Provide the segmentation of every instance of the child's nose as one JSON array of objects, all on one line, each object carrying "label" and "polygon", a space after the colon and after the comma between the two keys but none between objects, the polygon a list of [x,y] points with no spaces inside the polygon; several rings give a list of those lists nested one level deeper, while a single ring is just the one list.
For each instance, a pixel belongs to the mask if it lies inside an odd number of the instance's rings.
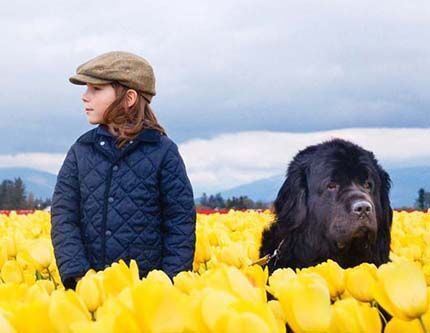
[{"label": "child's nose", "polygon": [[83,93],[81,97],[82,101],[84,102],[88,102],[88,96],[87,91]]}]

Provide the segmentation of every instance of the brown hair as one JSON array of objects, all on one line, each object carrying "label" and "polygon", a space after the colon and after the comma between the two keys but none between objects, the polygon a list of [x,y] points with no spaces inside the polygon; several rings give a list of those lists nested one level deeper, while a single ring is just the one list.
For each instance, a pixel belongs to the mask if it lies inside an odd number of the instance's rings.
[{"label": "brown hair", "polygon": [[142,130],[150,128],[159,131],[162,135],[166,135],[164,128],[159,123],[146,98],[137,91],[138,95],[135,103],[129,108],[126,102],[126,95],[128,88],[114,81],[112,85],[115,91],[116,97],[115,101],[108,107],[103,116],[103,124],[109,126],[110,130],[114,132],[117,137],[117,147],[120,148],[125,145],[129,141],[135,139]]}]

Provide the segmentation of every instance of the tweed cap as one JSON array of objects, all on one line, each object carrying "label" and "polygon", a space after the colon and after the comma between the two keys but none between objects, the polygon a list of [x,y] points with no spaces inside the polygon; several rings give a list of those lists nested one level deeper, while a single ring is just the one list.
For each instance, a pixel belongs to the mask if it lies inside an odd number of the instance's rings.
[{"label": "tweed cap", "polygon": [[79,85],[92,84],[106,84],[116,81],[127,87],[138,91],[150,102],[152,98],[156,94],[155,87],[155,78],[153,70],[151,66],[147,60],[131,53],[119,51],[113,51],[98,56],[86,62],[78,67],[75,74],[68,79],[71,83]]}]

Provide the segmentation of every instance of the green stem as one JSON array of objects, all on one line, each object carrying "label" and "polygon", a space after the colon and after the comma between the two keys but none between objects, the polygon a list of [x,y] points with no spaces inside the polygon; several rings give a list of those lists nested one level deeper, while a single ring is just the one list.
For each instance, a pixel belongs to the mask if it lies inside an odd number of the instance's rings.
[{"label": "green stem", "polygon": [[419,317],[419,321],[423,330],[423,332],[428,333],[430,332],[426,329],[426,327],[422,318],[422,317],[423,316]]},{"label": "green stem", "polygon": [[378,312],[384,323],[384,328],[387,324],[387,320],[379,308],[377,303],[375,301],[373,304],[373,307],[377,309]]},{"label": "green stem", "polygon": [[47,272],[48,270],[48,276],[49,278],[54,284],[55,289],[57,289],[57,285],[58,286],[49,269],[48,267]]}]

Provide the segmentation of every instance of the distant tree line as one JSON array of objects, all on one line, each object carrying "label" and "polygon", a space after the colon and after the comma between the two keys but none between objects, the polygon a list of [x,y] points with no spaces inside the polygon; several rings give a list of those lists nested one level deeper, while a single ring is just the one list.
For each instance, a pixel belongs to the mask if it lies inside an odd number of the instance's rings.
[{"label": "distant tree line", "polygon": [[[198,207],[207,207],[213,209],[262,209],[269,208],[270,203],[266,203],[262,201],[254,201],[247,196],[241,196],[224,199],[220,193],[213,195],[208,195],[204,192],[198,203]],[[427,192],[424,188],[420,188],[418,192],[418,196],[415,202],[415,209],[422,210],[426,210],[430,209],[430,192]]]},{"label": "distant tree line", "polygon": [[259,200],[258,201],[254,201],[247,196],[239,196],[237,197],[233,196],[230,198],[224,199],[220,193],[213,195],[208,195],[204,192],[201,198],[200,198],[198,206],[203,207],[207,207],[213,209],[263,209],[268,208],[269,204]]},{"label": "distant tree line", "polygon": [[418,192],[418,197],[416,200],[416,202],[415,207],[420,210],[426,210],[430,208],[430,192],[426,192],[424,188],[420,188]]},{"label": "distant tree line", "polygon": [[51,199],[46,199],[36,198],[32,192],[26,193],[24,181],[19,177],[12,180],[7,179],[2,181],[0,185],[0,210],[9,210],[32,209],[43,209],[51,205]]}]

